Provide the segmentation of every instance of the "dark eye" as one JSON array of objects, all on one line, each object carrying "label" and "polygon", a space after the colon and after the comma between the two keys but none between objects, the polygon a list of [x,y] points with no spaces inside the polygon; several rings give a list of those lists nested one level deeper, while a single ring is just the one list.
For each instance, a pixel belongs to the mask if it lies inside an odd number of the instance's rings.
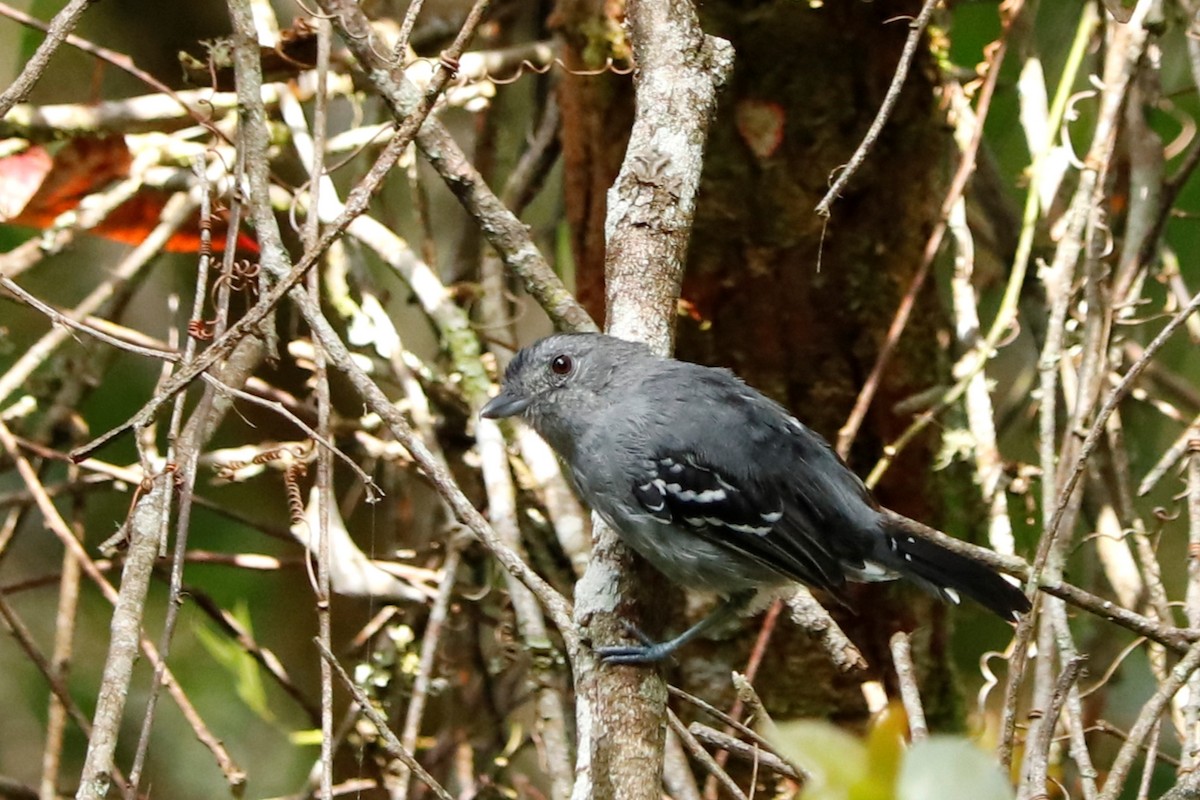
[{"label": "dark eye", "polygon": [[566,375],[572,371],[573,367],[573,361],[570,356],[563,354],[559,354],[553,358],[550,363],[550,367],[553,373],[561,376]]}]

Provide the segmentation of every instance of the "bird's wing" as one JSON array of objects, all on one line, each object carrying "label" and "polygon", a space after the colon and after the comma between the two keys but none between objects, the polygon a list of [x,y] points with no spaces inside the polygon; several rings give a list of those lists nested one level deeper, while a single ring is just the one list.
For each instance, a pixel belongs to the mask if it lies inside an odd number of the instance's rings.
[{"label": "bird's wing", "polygon": [[702,463],[693,454],[661,453],[644,463],[644,470],[634,482],[633,493],[645,512],[661,522],[690,530],[709,541],[751,558],[790,578],[836,593],[845,581],[844,563],[848,554],[837,552],[836,541],[813,527],[810,510],[803,508],[804,503],[789,491],[724,474],[715,465]]}]

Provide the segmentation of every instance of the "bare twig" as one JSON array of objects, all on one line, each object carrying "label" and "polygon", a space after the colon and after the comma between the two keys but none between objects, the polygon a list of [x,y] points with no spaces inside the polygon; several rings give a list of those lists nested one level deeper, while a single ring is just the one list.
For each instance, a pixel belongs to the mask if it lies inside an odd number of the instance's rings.
[{"label": "bare twig", "polygon": [[664,788],[673,800],[703,800],[688,755],[681,740],[672,730],[668,732],[665,746],[663,780]]},{"label": "bare twig", "polygon": [[[58,603],[56,614],[54,643],[50,666],[53,678],[62,682],[68,676],[73,650],[80,591],[81,566],[70,551],[64,551]],[[57,797],[58,778],[67,719],[72,711],[57,694],[53,692],[47,715],[46,745],[43,752],[40,792],[43,798]],[[73,528],[81,538],[85,527],[82,517],[83,503],[79,494],[74,496],[74,513]],[[78,479],[78,468],[73,468],[68,472],[72,479]]]},{"label": "bare twig", "polygon": [[288,408],[278,401],[265,399],[254,394],[229,385],[209,373],[204,373],[200,377],[211,385],[219,392],[255,405],[271,410],[295,425],[322,448],[326,452],[342,461],[358,478],[367,491],[368,502],[374,502],[382,497],[382,491],[371,477],[352,459],[332,442],[329,438],[307,424]]},{"label": "bare twig", "polygon": [[1169,676],[1143,706],[1134,725],[1130,730],[1127,738],[1119,750],[1106,779],[1100,796],[1101,800],[1114,800],[1118,797],[1139,750],[1171,699],[1200,665],[1200,643],[1196,643],[1171,671]]},{"label": "bare twig", "polygon": [[1050,703],[1046,709],[1039,709],[1039,719],[1042,723],[1037,730],[1037,736],[1026,743],[1027,756],[1025,761],[1035,766],[1029,772],[1022,789],[1023,797],[1039,797],[1046,792],[1047,772],[1050,760],[1049,752],[1058,721],[1071,689],[1075,685],[1086,658],[1076,657],[1066,663],[1057,677]]},{"label": "bare twig", "polygon": [[[415,752],[430,688],[434,678],[435,663],[444,627],[448,616],[461,558],[461,541],[451,539],[442,568],[443,576],[437,595],[430,610],[422,640],[418,668],[413,684],[412,691],[399,741],[408,752]],[[407,798],[410,773],[407,768],[396,777],[400,785],[393,795],[400,798]]]},{"label": "bare twig", "polygon": [[1024,0],[1017,0],[1008,5],[1001,35],[989,56],[986,75],[979,92],[975,128],[969,141],[962,151],[957,168],[942,204],[938,220],[924,250],[921,265],[914,275],[890,325],[883,345],[846,421],[839,430],[836,445],[837,452],[845,458],[866,415],[890,357],[909,318],[918,292],[927,277],[933,261],[940,249],[951,211],[965,190],[970,177],[974,172],[978,149],[983,140],[984,125],[1006,53],[1011,32],[1024,7]]},{"label": "bare twig", "polygon": [[153,565],[158,553],[162,527],[166,524],[172,488],[172,475],[164,474],[154,479],[152,487],[136,504],[130,526],[130,541],[122,574],[121,589],[113,613],[111,638],[95,713],[93,727],[77,796],[78,800],[99,800],[106,797],[111,781],[116,744],[140,638],[140,626]]},{"label": "bare twig", "polygon": [[[1176,628],[1132,611],[1066,582],[1041,580],[1036,587],[1043,592],[1058,597],[1079,608],[1166,646],[1182,654],[1188,651],[1191,643],[1200,639],[1200,628]],[[884,511],[894,523],[912,535],[931,540],[957,553],[1002,572],[1027,580],[1031,572],[1030,565],[1020,557],[1005,555],[959,540],[890,511]]]},{"label": "bare twig", "polygon": [[[435,119],[428,119],[416,133],[416,140],[424,155],[470,214],[477,219],[484,234],[512,272],[559,326],[574,330],[597,330],[596,325],[558,278],[531,241],[528,230],[491,190],[444,126]],[[369,78],[399,120],[408,120],[418,108],[418,93],[415,87],[371,46],[370,25],[359,6],[348,0],[321,0],[322,8],[335,17],[348,47],[367,69]],[[350,34],[358,31],[365,32],[358,36]]]},{"label": "bare twig", "polygon": [[313,641],[326,662],[330,664],[346,689],[351,693],[360,712],[368,718],[378,731],[389,754],[402,762],[441,800],[455,800],[452,796],[427,772],[408,750],[403,747],[388,725],[387,720],[374,707],[369,699],[347,674],[331,651],[327,649],[324,643],[317,639]]},{"label": "bare twig", "polygon": [[801,586],[788,596],[787,602],[791,612],[790,619],[817,640],[840,671],[847,672],[866,669],[868,665],[862,654],[824,607],[811,595],[807,588]]},{"label": "bare twig", "polygon": [[747,796],[722,767],[703,747],[690,730],[683,725],[674,712],[668,709],[667,714],[668,724],[678,737],[689,754],[716,779],[735,800],[748,800]]},{"label": "bare twig", "polygon": [[[105,307],[120,290],[146,267],[153,256],[159,253],[167,240],[197,208],[199,202],[185,194],[177,194],[168,201],[161,214],[161,221],[139,246],[124,259],[108,280],[101,283],[71,311],[70,317],[77,321]],[[70,337],[70,327],[55,326],[27,351],[0,378],[0,404],[27,381],[37,367]]]},{"label": "bare twig", "polygon": [[866,158],[887,121],[901,93],[910,66],[925,29],[940,0],[925,0],[920,13],[909,25],[910,31],[887,92],[873,121],[863,139],[826,194],[814,209],[821,217],[830,217],[832,203],[840,196],[841,191]]},{"label": "bare twig", "polygon": [[712,747],[721,749],[741,761],[755,763],[764,768],[798,781],[804,780],[806,776],[798,771],[773,752],[762,748],[757,744],[750,744],[716,729],[694,721],[689,726],[689,730],[699,741]]},{"label": "bare twig", "polygon": [[14,104],[25,98],[40,78],[47,66],[51,57],[78,22],[84,12],[93,0],[71,0],[55,17],[47,30],[47,35],[27,62],[19,75],[0,96],[0,118],[4,117]]},{"label": "bare twig", "polygon": [[[71,695],[63,677],[45,657],[38,648],[35,638],[9,603],[3,593],[0,593],[0,616],[3,620],[4,626],[13,637],[17,644],[36,667],[48,684],[52,693],[75,724],[84,735],[90,738],[92,730],[91,722],[84,714]],[[114,765],[114,776],[120,783],[125,781],[119,769]],[[0,797],[5,796],[0,789]]]},{"label": "bare twig", "polygon": [[916,679],[915,669],[912,659],[911,643],[906,633],[898,631],[890,638],[890,647],[894,666],[899,686],[901,698],[907,717],[911,741],[915,744],[926,739],[929,733]]},{"label": "bare twig", "polygon": [[[1187,585],[1185,602],[1188,624],[1194,627],[1200,626],[1200,431],[1191,441],[1187,472],[1188,540]],[[1194,672],[1189,681],[1188,703],[1184,711],[1184,727],[1181,733],[1182,761],[1184,768],[1195,770],[1200,766],[1200,678]]]}]

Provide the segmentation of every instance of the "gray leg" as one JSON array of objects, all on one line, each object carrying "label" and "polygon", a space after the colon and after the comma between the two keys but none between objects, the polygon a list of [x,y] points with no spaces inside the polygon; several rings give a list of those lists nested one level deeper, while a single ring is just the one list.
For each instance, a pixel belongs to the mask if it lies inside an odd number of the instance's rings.
[{"label": "gray leg", "polygon": [[677,649],[702,635],[711,629],[738,616],[754,596],[754,591],[734,595],[726,600],[706,617],[673,639],[656,643],[635,627],[631,625],[627,626],[631,634],[642,641],[641,645],[623,645],[599,647],[593,648],[604,664],[647,664],[659,662],[671,656]]}]

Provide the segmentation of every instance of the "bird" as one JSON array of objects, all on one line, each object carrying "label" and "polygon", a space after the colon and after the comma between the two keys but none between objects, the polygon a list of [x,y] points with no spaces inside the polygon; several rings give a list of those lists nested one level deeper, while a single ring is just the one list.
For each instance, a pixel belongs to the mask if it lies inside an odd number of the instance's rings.
[{"label": "bird", "polygon": [[1021,589],[987,566],[913,533],[906,518],[881,506],[828,442],[775,402],[727,370],[658,355],[645,344],[598,333],[561,333],[547,336],[519,350],[506,368],[500,391],[479,412],[488,419],[520,417],[555,449],[582,500],[619,534],[623,541],[675,584],[715,593],[724,599],[712,614],[674,638],[659,643],[628,625],[637,643],[594,648],[602,662],[613,664],[647,664],[667,659],[685,644],[744,612],[759,592],[800,582],[846,603],[846,582],[877,582],[904,578],[952,604],[967,596],[1010,622],[1032,607]]}]

